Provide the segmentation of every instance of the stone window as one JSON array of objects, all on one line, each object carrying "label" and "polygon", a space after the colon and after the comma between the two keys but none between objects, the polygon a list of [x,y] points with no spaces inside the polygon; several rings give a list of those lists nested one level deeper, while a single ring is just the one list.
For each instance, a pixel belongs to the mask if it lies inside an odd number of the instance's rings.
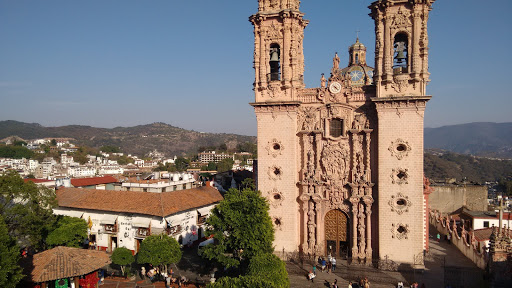
[{"label": "stone window", "polygon": [[343,136],[343,119],[335,118],[334,118],[330,120],[329,127],[329,135],[334,138],[339,138],[337,137]]},{"label": "stone window", "polygon": [[409,47],[408,40],[408,36],[404,33],[397,33],[395,36],[393,45],[394,49],[393,62],[393,68],[394,74],[408,73],[408,45]]}]

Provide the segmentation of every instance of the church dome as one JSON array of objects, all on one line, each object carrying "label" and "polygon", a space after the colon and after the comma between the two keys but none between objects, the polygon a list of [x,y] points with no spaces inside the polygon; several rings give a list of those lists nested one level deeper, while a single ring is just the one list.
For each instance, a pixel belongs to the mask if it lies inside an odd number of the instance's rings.
[{"label": "church dome", "polygon": [[361,42],[360,43],[358,38],[357,38],[355,43],[349,47],[349,51],[352,50],[366,50],[366,47]]}]

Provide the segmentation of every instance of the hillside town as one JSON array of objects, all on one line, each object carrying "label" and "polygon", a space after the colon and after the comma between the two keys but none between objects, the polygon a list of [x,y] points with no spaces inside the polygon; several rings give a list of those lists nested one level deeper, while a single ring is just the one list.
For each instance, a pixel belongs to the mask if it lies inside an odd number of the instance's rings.
[{"label": "hillside town", "polygon": [[[117,137],[94,140],[53,137],[21,137],[10,135],[0,141],[0,287],[60,288],[125,287],[221,288],[242,287],[416,288],[437,287],[453,288],[512,287],[512,176],[507,159],[462,158],[437,149],[432,157],[425,154],[425,117],[431,96],[426,91],[430,80],[428,22],[436,0],[375,0],[367,8],[375,33],[374,53],[376,66],[367,62],[367,48],[357,32],[344,53],[333,52],[317,80],[318,87],[306,88],[305,75],[305,30],[308,25],[299,0],[259,0],[248,20],[253,29],[254,98],[251,102],[257,126],[257,139],[245,142],[231,139],[207,140],[196,135],[185,141],[178,153],[163,153],[158,144],[138,154],[124,152]],[[463,161],[482,166],[485,159],[503,162],[504,172],[482,173]],[[170,128],[164,123],[155,123],[152,133],[165,142],[168,134],[158,134],[157,127]],[[451,165],[459,166],[463,178],[447,177]],[[147,147],[137,142],[139,152]],[[465,174],[479,177],[469,181]],[[149,136],[143,132],[137,141]]]}]

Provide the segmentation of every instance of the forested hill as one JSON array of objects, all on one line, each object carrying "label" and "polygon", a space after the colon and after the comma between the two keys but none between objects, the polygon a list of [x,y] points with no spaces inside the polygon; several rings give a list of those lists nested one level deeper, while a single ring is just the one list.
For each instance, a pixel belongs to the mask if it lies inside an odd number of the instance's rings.
[{"label": "forested hill", "polygon": [[88,126],[74,125],[55,127],[45,127],[36,123],[26,123],[9,120],[7,121],[0,121],[0,139],[16,136],[26,140],[42,138],[72,138],[76,139],[76,144],[81,145],[98,148],[102,146],[110,145],[119,147],[123,152],[141,156],[156,149],[168,156],[181,155],[189,153],[195,153],[199,147],[218,146],[222,144],[226,144],[228,148],[234,148],[245,143],[256,143],[256,137],[232,134],[216,133],[205,133],[183,129],[163,123],[155,123],[130,127],[118,127],[110,129],[106,128],[97,128]]},{"label": "forested hill", "polygon": [[465,178],[469,182],[483,183],[487,181],[496,181],[508,179],[512,179],[512,160],[501,160],[462,154],[445,151],[440,151],[426,150],[424,156],[424,172],[427,177],[434,180],[443,180],[447,178],[454,178],[460,181]]},{"label": "forested hill", "polygon": [[454,152],[489,157],[512,159],[512,123],[475,122],[477,123],[472,123],[439,127],[440,128],[425,128],[425,149],[434,148],[446,150]]}]

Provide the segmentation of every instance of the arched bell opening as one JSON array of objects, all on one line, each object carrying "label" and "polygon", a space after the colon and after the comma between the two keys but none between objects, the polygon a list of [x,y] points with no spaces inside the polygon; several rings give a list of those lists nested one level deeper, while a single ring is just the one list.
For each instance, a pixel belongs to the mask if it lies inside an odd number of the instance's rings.
[{"label": "arched bell opening", "polygon": [[393,68],[394,74],[407,73],[409,65],[409,52],[408,54],[409,43],[407,34],[400,32],[395,35],[394,40],[393,47],[394,51],[393,58]]},{"label": "arched bell opening", "polygon": [[270,58],[269,63],[270,69],[269,80],[272,81],[278,81],[281,79],[280,62],[280,48],[279,44],[273,43],[275,44],[271,44],[270,49]]},{"label": "arched bell opening", "polygon": [[342,211],[337,209],[335,210],[330,210],[325,216],[325,222],[324,226],[325,234],[325,250],[327,255],[344,259],[348,259],[351,255],[350,243],[351,239],[350,234],[350,223],[348,215]]}]

